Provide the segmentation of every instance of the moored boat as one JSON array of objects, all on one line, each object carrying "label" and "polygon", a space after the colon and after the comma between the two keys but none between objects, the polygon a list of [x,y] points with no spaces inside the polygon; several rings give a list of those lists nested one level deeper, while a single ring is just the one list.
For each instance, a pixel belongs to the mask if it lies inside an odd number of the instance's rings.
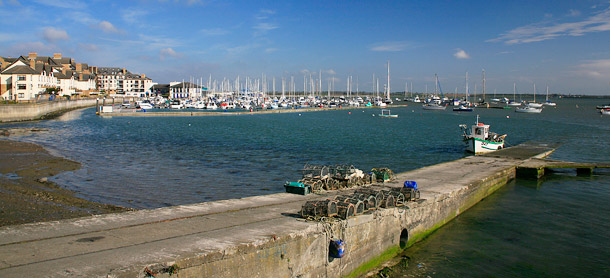
[{"label": "moored boat", "polygon": [[477,154],[481,153],[485,153],[495,151],[504,148],[506,134],[500,135],[489,130],[490,126],[479,122],[479,115],[477,115],[476,123],[469,128],[464,124],[459,125],[463,132],[463,139],[467,144],[467,151]]},{"label": "moored boat", "polygon": [[378,116],[383,117],[398,117],[398,115],[396,114],[391,114],[391,111],[387,109],[382,109],[381,114],[378,114]]},{"label": "moored boat", "polygon": [[522,113],[540,113],[542,112],[542,108],[537,108],[529,106],[525,106],[527,107],[520,107],[515,109],[515,112]]},{"label": "moored boat", "polygon": [[465,105],[459,105],[458,107],[454,108],[453,107],[453,111],[464,112],[472,112],[473,110],[472,108],[464,106]]},{"label": "moored boat", "polygon": [[602,115],[610,115],[610,108],[608,109],[601,109],[600,112]]},{"label": "moored boat", "polygon": [[445,110],[446,108],[447,107],[439,104],[433,103],[429,103],[424,105],[421,107],[425,110]]}]

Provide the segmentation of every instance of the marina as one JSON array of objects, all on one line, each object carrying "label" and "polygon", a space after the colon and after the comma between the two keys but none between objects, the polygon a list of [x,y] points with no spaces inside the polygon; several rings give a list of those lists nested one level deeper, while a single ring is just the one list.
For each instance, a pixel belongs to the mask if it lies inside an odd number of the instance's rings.
[{"label": "marina", "polygon": [[[248,211],[271,219],[256,217],[261,225],[268,227],[281,219],[298,223],[297,227],[279,225],[279,230],[262,230],[260,235],[273,234],[276,238],[284,232],[309,230],[308,224],[285,215],[298,215],[302,205],[310,198],[317,199],[317,194],[302,196],[291,194],[287,200],[282,197],[277,199],[272,196],[285,194],[284,180],[298,181],[303,173],[297,170],[309,162],[328,163],[332,164],[354,161],[357,168],[368,170],[381,165],[392,169],[398,173],[394,186],[402,186],[403,180],[416,180],[421,194],[419,198],[429,200],[430,192],[439,192],[440,188],[426,188],[431,184],[442,186],[455,183],[442,182],[436,179],[441,173],[450,174],[449,169],[465,168],[445,164],[451,161],[472,166],[471,171],[491,170],[495,167],[480,167],[488,163],[473,162],[474,157],[465,157],[457,126],[461,122],[472,121],[472,114],[462,116],[451,111],[438,111],[441,113],[424,113],[423,107],[410,105],[391,109],[402,115],[391,121],[380,121],[364,108],[347,108],[324,110],[304,114],[294,113],[266,114],[276,110],[270,109],[246,117],[238,115],[231,117],[212,116],[208,117],[190,117],[185,110],[171,113],[186,113],[172,117],[99,117],[94,114],[95,108],[71,112],[54,121],[14,124],[14,126],[36,126],[51,132],[25,134],[15,138],[44,144],[59,152],[69,154],[72,159],[84,162],[83,169],[56,176],[53,180],[77,190],[91,199],[145,209],[132,216],[142,220],[142,229],[147,230],[161,229],[157,225],[168,222],[174,227],[175,221],[196,221],[200,219],[210,220],[213,214],[215,219],[252,218],[251,214],[237,216]],[[497,130],[508,133],[509,146],[529,141],[533,137],[550,142],[564,143],[551,155],[553,160],[598,162],[594,165],[603,165],[606,157],[597,149],[583,147],[582,142],[591,140],[608,131],[606,119],[595,113],[596,100],[562,100],[558,105],[542,115],[543,119],[513,114],[511,110],[493,109],[477,109],[477,113]],[[70,239],[94,242],[99,241],[100,249],[86,249],[103,254],[107,242],[95,237],[113,238],[105,228],[98,230],[89,224],[82,227],[92,227],[91,233],[80,231],[72,236],[65,234],[68,243]],[[324,140],[315,145],[311,144],[311,135],[307,130],[318,128],[331,130],[338,125],[348,129],[339,140]],[[342,276],[357,270],[354,265],[363,264],[374,252],[367,249],[366,254],[358,254],[353,245],[354,239],[345,238],[347,253],[342,261],[349,261],[352,256],[363,257],[360,261],[343,264]],[[279,206],[262,206],[274,212],[250,208],[233,212],[235,216],[221,216],[216,209],[211,215],[208,208],[225,206],[232,207],[245,201],[244,208],[254,205],[249,200],[259,205],[270,199]],[[168,264],[173,262],[184,269],[190,264],[171,259],[154,262],[150,261],[130,264],[129,268],[138,273],[147,268],[157,271],[168,268]],[[347,219],[348,226],[344,233],[354,235],[361,235],[363,226],[349,226],[356,222],[367,223],[369,216],[363,214]],[[137,140],[137,145],[148,146],[135,153],[121,151],[130,143],[101,144],[116,139],[120,134],[126,140]],[[257,244],[266,253],[276,253],[285,257],[297,254],[273,250],[272,243],[264,240],[265,236],[255,236]],[[427,129],[417,128],[420,133],[407,135],[408,129],[404,129],[401,133],[387,134],[386,130],[395,125],[408,126],[417,123],[413,128],[427,126]],[[348,136],[364,127],[375,135],[375,140],[368,142],[364,136],[360,141],[352,141],[357,137]],[[565,137],[565,132],[575,126],[586,126],[588,131],[579,137]],[[54,269],[51,265],[61,265],[60,260],[68,265],[75,263],[67,258],[58,260],[52,259],[55,255],[49,253],[41,258],[55,262],[45,264],[50,270]],[[70,142],[71,147],[78,149],[78,153],[69,152],[60,148],[71,138],[82,138],[83,133],[91,139]],[[97,173],[100,163],[106,164],[108,159],[123,166],[114,168],[112,174],[105,170]],[[431,148],[416,144],[432,137],[439,138],[439,147]],[[170,218],[154,216],[148,218],[141,215],[160,213],[165,215],[176,210],[190,212],[194,214],[179,213]],[[249,137],[255,134],[279,134],[283,134],[282,141],[274,142],[268,137]],[[89,186],[88,178],[99,179],[103,177],[106,182],[104,188]],[[411,149],[420,151],[402,152],[379,152],[377,146],[382,143],[391,150]],[[401,225],[392,224],[391,233],[387,238],[395,238],[393,242],[399,242],[401,232],[395,229]],[[357,148],[356,153],[336,152],[346,142],[351,140],[351,148]],[[150,149],[156,142],[171,133],[171,144],[163,144],[158,148]],[[150,253],[148,239],[140,239],[142,249],[131,249],[141,253]],[[81,125],[97,126],[112,124],[114,131],[106,129],[86,130]],[[107,154],[96,161],[96,146],[105,146]],[[393,214],[402,208],[389,208],[375,213],[379,215]],[[227,126],[239,126],[241,130],[234,130],[231,136],[223,132]],[[119,220],[109,220],[119,232],[134,228],[120,228]],[[24,265],[16,268],[7,268],[8,273],[19,273],[28,266]],[[514,169],[515,176],[530,172],[539,173],[539,170],[520,170]],[[301,121],[302,131],[291,128],[293,121]],[[180,132],[171,132],[166,125],[170,120],[175,128],[179,128]],[[306,156],[290,156],[297,150],[307,150]],[[85,221],[98,221],[112,216],[98,216]],[[172,244],[180,242],[189,244],[185,237],[178,237]],[[253,236],[235,237],[240,244]],[[230,165],[215,164],[225,160],[237,162]],[[261,161],[284,161],[277,164],[261,164]],[[246,226],[248,231],[258,230],[253,223]],[[205,157],[219,161],[210,163],[200,159]],[[146,115],[155,113],[130,112],[135,115]],[[149,134],[145,137],[124,135],[131,134]],[[587,168],[586,164],[572,165],[577,168]],[[417,202],[407,203],[408,207],[417,206]],[[119,243],[111,252],[122,249]],[[172,163],[180,172],[170,170]],[[243,146],[251,151],[246,150],[229,146]],[[43,266],[30,260],[29,265]],[[546,167],[548,173],[558,168]],[[421,172],[417,169],[428,169],[432,172]],[[258,247],[243,252],[256,252]],[[209,232],[205,229],[199,230],[209,236]],[[201,149],[194,147],[202,145],[209,147]],[[132,183],[130,187],[122,186],[127,182]],[[142,165],[129,165],[135,161]],[[159,161],[155,165],[146,161]],[[509,159],[525,159],[521,156]],[[130,214],[121,214],[120,219]],[[221,230],[217,233],[224,234],[226,230]],[[232,241],[224,237],[221,241]],[[157,244],[155,248],[166,248]],[[526,152],[525,157],[534,155]],[[274,123],[266,129],[267,123]],[[85,258],[92,258],[81,252]],[[228,265],[242,265],[233,262]],[[581,151],[572,152],[576,147]],[[139,169],[135,173],[129,169]],[[196,182],[205,178],[206,182]],[[42,242],[52,242],[41,238]],[[75,259],[81,256],[68,256]],[[596,175],[597,169],[590,173]],[[165,148],[172,152],[163,152]],[[237,195],[243,199],[234,199]],[[207,207],[203,211],[198,207]],[[287,145],[286,138],[291,138]],[[207,171],[200,171],[204,166]],[[386,253],[385,258],[392,258]],[[397,254],[399,249],[391,252]],[[124,258],[132,256],[127,253]],[[162,173],[162,177],[154,173]],[[275,220],[274,215],[281,218]],[[79,153],[85,157],[79,158]],[[293,262],[296,257],[290,257]],[[438,152],[444,153],[439,157]],[[210,253],[209,258],[215,257]]]}]

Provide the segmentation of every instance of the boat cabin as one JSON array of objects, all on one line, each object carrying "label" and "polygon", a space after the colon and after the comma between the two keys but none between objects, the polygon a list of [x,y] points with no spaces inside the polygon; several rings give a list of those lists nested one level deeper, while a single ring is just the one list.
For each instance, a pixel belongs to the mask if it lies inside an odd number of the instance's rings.
[{"label": "boat cabin", "polygon": [[473,125],[471,131],[471,136],[478,139],[485,140],[488,138],[490,125],[486,125],[482,123],[478,123],[477,125]]}]

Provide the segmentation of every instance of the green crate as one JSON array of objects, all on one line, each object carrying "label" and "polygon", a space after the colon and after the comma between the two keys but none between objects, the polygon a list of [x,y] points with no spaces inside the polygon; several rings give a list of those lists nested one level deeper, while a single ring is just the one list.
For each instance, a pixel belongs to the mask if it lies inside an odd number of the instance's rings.
[{"label": "green crate", "polygon": [[311,193],[311,187],[308,185],[304,185],[301,183],[288,183],[288,182],[284,185],[286,189],[287,194],[288,193],[290,193],[302,195],[306,195],[310,193]]}]

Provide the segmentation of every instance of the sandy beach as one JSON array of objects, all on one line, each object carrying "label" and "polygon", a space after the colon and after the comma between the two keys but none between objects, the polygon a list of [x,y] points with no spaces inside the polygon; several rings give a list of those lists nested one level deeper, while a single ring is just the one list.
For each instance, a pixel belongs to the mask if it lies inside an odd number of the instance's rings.
[{"label": "sandy beach", "polygon": [[[75,193],[47,180],[47,178],[65,171],[72,171],[80,168],[80,163],[52,155],[41,146],[36,144],[4,140],[0,140],[0,226],[14,225],[28,223],[57,220],[99,214],[127,211],[132,209],[93,202],[77,197]],[[9,134],[0,134],[5,136]]]}]

